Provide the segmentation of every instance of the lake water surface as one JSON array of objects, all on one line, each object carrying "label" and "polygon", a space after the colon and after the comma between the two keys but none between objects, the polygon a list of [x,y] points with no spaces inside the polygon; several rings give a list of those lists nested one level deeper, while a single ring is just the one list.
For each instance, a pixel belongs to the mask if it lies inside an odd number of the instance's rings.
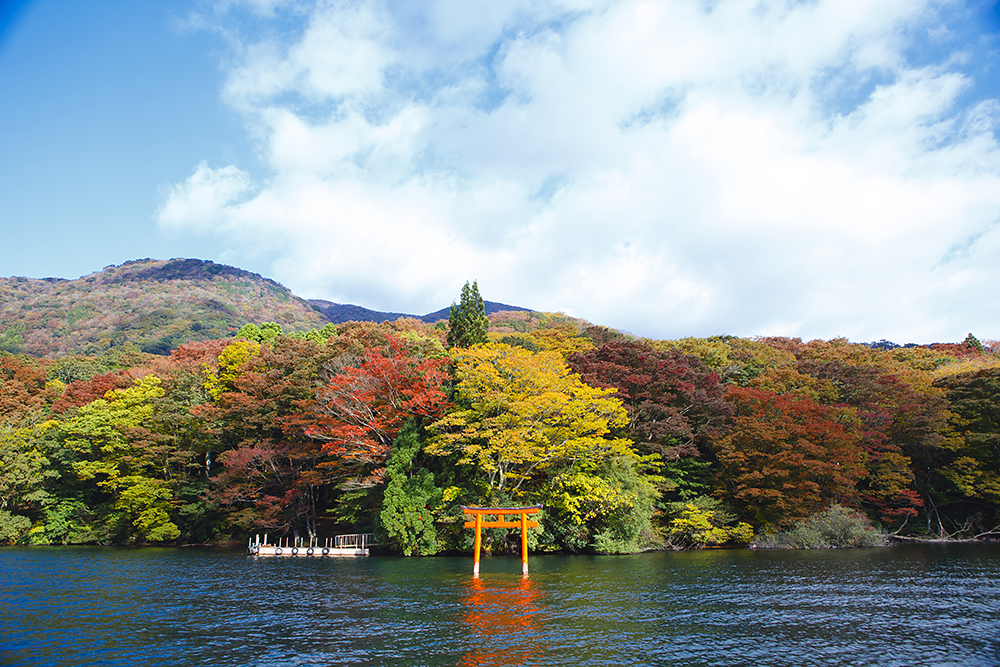
[{"label": "lake water surface", "polygon": [[922,545],[868,550],[777,551],[717,550],[625,556],[532,556],[530,578],[520,578],[520,558],[485,558],[480,580],[471,579],[471,558],[268,559],[247,557],[243,551],[212,549],[0,548],[0,665],[25,665],[651,665],[1000,665],[1000,545]]}]

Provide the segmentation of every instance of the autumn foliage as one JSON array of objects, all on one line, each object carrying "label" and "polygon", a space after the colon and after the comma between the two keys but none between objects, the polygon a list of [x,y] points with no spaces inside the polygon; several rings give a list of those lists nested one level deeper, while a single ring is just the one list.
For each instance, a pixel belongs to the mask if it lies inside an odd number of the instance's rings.
[{"label": "autumn foliage", "polygon": [[739,513],[757,525],[775,525],[802,518],[833,503],[852,503],[855,499],[855,484],[863,474],[863,455],[857,434],[846,427],[836,409],[818,404],[809,398],[776,394],[752,388],[733,388],[728,396],[736,411],[732,431],[714,443],[713,450],[719,461],[718,481]]},{"label": "autumn foliage", "polygon": [[[0,543],[163,543],[243,540],[249,531],[301,536],[374,531],[388,550],[413,555],[468,549],[460,505],[538,504],[544,507],[531,549],[611,552],[749,542],[761,530],[788,534],[830,516],[904,535],[993,536],[1000,530],[1000,358],[989,340],[908,348],[774,337],[748,340],[725,336],[664,341],[644,340],[557,314],[520,312],[479,317],[478,290],[467,289],[470,319],[437,326],[406,318],[387,323],[355,322],[286,331],[278,321],[232,322],[161,351],[178,331],[153,326],[156,310],[144,306],[137,322],[124,322],[121,338],[97,333],[101,319],[89,301],[58,316],[83,323],[96,354],[44,357],[0,353]],[[195,271],[205,279],[204,289],[237,289],[242,274],[203,275],[211,266],[137,263],[95,275],[96,296],[118,294],[117,273],[143,274],[159,286],[177,271]],[[35,297],[69,297],[77,285],[7,282],[4,288]],[[495,553],[520,547],[503,530],[488,533],[485,547]],[[48,339],[25,332],[24,345],[45,352]],[[250,280],[249,288],[280,300],[284,292]],[[130,335],[160,353],[152,354],[128,343]],[[163,306],[166,294],[155,289],[145,297]]]},{"label": "autumn foliage", "polygon": [[384,349],[368,348],[356,365],[344,365],[316,394],[315,419],[303,428],[307,437],[323,442],[323,452],[338,461],[338,466],[352,477],[352,485],[367,486],[379,483],[384,475],[386,462],[391,454],[393,441],[406,421],[413,418],[431,421],[443,413],[449,402],[442,388],[448,377],[445,358],[418,358],[408,354],[401,339],[390,335]]}]

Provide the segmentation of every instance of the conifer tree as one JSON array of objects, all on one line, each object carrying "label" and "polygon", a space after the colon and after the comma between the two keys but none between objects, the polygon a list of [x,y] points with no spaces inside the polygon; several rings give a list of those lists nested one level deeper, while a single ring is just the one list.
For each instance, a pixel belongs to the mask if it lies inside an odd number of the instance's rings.
[{"label": "conifer tree", "polygon": [[981,342],[970,332],[965,340],[965,345],[974,349],[980,353],[984,353],[984,348]]},{"label": "conifer tree", "polygon": [[473,281],[472,285],[466,282],[462,290],[460,305],[452,304],[449,316],[449,327],[447,341],[449,347],[458,347],[465,348],[488,342],[487,333],[489,322],[485,313],[485,306],[478,289],[477,281]]}]

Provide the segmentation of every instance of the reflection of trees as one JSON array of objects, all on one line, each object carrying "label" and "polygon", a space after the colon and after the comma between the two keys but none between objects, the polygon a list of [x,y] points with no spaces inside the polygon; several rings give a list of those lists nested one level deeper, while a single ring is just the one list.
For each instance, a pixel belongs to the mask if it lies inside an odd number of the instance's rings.
[{"label": "reflection of trees", "polygon": [[487,582],[477,577],[469,581],[463,601],[467,609],[463,619],[478,647],[464,656],[458,663],[461,667],[485,665],[522,665],[539,658],[542,650],[538,625],[539,600],[542,594],[533,584],[529,578],[525,577],[514,582],[508,581]]}]

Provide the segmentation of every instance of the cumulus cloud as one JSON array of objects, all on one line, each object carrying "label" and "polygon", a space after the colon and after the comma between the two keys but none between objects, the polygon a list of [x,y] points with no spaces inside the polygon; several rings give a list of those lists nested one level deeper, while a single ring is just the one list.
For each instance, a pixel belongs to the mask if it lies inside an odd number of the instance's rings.
[{"label": "cumulus cloud", "polygon": [[[1000,104],[990,96],[974,96],[976,49],[989,40],[981,35],[941,53],[949,12],[963,9],[961,2],[936,0],[705,2],[638,1],[465,3],[441,0],[427,3],[320,3],[308,6],[295,30],[241,35],[222,97],[242,114],[268,168],[257,173],[199,165],[188,180],[171,188],[158,216],[164,228],[224,234],[237,253],[271,258],[272,275],[302,294],[383,309],[426,313],[452,301],[466,279],[477,278],[486,298],[576,315],[654,338],[731,333],[928,341],[963,338],[969,330],[995,336],[1000,320],[993,288],[999,263],[1000,155],[995,137]],[[243,9],[233,3],[218,15],[236,25],[239,11],[268,12],[291,21],[280,5],[256,2]]]},{"label": "cumulus cloud", "polygon": [[159,223],[164,227],[175,230],[190,229],[211,231],[216,230],[225,225],[229,219],[228,207],[251,187],[249,175],[232,165],[218,169],[212,169],[203,161],[187,180],[172,187],[167,194],[158,216]]}]

